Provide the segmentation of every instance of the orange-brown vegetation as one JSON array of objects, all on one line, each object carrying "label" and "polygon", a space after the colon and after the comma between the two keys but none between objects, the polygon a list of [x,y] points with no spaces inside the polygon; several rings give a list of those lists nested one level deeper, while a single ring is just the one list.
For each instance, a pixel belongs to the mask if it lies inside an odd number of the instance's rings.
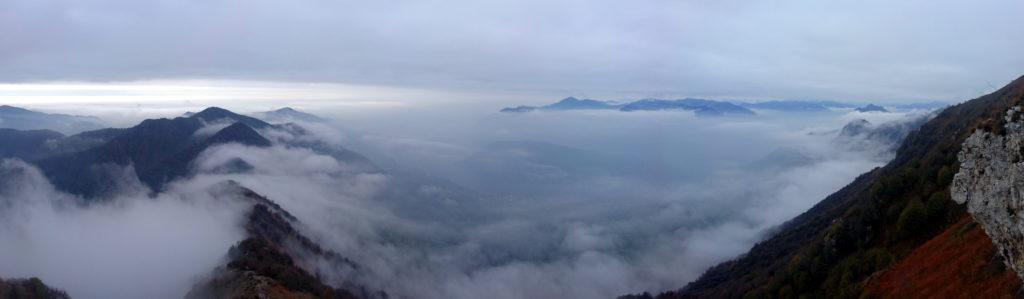
[{"label": "orange-brown vegetation", "polygon": [[891,268],[876,275],[869,280],[865,292],[867,298],[1013,298],[1020,297],[1021,281],[1014,272],[1005,266],[994,245],[981,228],[966,215],[960,221],[913,251]]}]

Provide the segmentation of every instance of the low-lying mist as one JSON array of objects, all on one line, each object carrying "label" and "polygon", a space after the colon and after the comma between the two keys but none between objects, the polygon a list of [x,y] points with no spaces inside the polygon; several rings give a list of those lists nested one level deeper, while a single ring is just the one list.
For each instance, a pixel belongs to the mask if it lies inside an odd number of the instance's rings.
[{"label": "low-lying mist", "polygon": [[[0,193],[4,225],[0,232],[0,267],[7,276],[38,276],[77,297],[181,297],[198,278],[217,266],[227,249],[240,239],[240,207],[212,199],[204,190],[215,183],[232,179],[278,203],[300,220],[310,237],[361,265],[358,271],[335,272],[326,265],[311,265],[334,285],[352,281],[403,298],[609,298],[629,293],[680,288],[711,266],[745,252],[769,230],[804,211],[863,172],[886,162],[885,143],[873,148],[849,148],[835,138],[848,121],[864,117],[874,124],[904,120],[910,114],[842,112],[774,114],[732,118],[701,118],[685,112],[646,112],[626,113],[598,111],[504,114],[473,110],[413,109],[367,114],[356,111],[316,110],[328,123],[299,123],[331,146],[343,146],[370,157],[382,170],[369,171],[315,151],[278,144],[265,148],[228,144],[210,148],[197,159],[193,176],[170,184],[167,191],[151,197],[130,179],[110,203],[83,206],[73,197],[56,191],[33,167],[15,160],[4,161],[2,171],[22,171],[21,181],[8,181]],[[217,167],[239,157],[253,166],[251,171],[224,173]],[[271,141],[298,138],[285,132],[266,130],[260,132]]]},{"label": "low-lying mist", "polygon": [[415,235],[412,242],[367,242],[377,255],[360,257],[381,271],[367,283],[386,283],[380,287],[416,297],[579,298],[607,298],[631,292],[664,290],[681,287],[714,264],[743,253],[769,229],[793,217],[851,181],[856,176],[884,163],[890,155],[877,153],[885,147],[849,149],[835,140],[837,132],[850,120],[867,117],[873,123],[903,120],[904,114],[850,113],[790,114],[740,118],[700,118],[677,112],[624,113],[593,111],[524,114],[491,114],[474,119],[455,119],[447,124],[448,132],[418,131],[413,124],[370,124],[367,131],[348,134],[349,144],[394,171],[444,178],[482,193],[472,202],[437,202],[437,209],[465,209],[467,214],[488,215],[485,219],[468,222],[434,219],[417,224],[421,229],[431,228],[426,235]]},{"label": "low-lying mist", "polygon": [[4,180],[0,185],[0,266],[5,276],[22,277],[36,276],[44,279],[47,283],[65,290],[74,298],[180,298],[189,290],[199,275],[207,273],[221,260],[228,248],[243,237],[240,226],[241,208],[229,202],[217,201],[193,183],[182,185],[156,197],[147,196],[138,181],[126,183],[120,194],[102,203],[84,206],[81,199],[57,191],[35,167],[16,160],[3,160],[0,165]]}]

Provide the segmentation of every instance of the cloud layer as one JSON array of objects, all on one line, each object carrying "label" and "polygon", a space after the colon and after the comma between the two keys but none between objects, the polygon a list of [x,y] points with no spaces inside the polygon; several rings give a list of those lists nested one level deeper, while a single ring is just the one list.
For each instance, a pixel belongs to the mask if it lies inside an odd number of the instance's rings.
[{"label": "cloud layer", "polygon": [[1024,9],[1018,1],[831,1],[823,4],[800,1],[556,1],[387,1],[383,2],[323,1],[282,2],[274,1],[213,1],[193,2],[108,0],[91,2],[15,0],[0,3],[0,82],[86,80],[90,81],[201,78],[344,82],[353,84],[483,90],[500,93],[528,90],[556,96],[573,95],[597,97],[693,96],[763,98],[824,98],[846,100],[955,100],[979,94],[1019,75],[1024,61],[1014,50],[1022,47],[1023,25],[1015,13]]},{"label": "cloud layer", "polygon": [[[464,118],[437,118],[443,111],[392,118],[368,117],[372,123],[345,122],[362,130],[342,130],[324,124],[313,128],[314,136],[295,136],[287,131],[261,131],[275,141],[317,137],[330,145],[355,147],[381,161],[395,162],[383,171],[370,171],[316,151],[279,144],[262,148],[230,144],[209,148],[194,162],[195,175],[169,184],[166,192],[152,197],[131,175],[131,169],[109,168],[122,178],[121,193],[103,204],[79,205],[79,199],[56,191],[32,166],[11,159],[0,164],[0,172],[6,179],[1,187],[0,266],[8,276],[35,276],[78,297],[176,297],[220,263],[229,246],[241,238],[239,218],[244,208],[211,195],[210,186],[231,179],[277,202],[301,221],[296,227],[317,242],[360,264],[359,269],[335,269],[315,261],[299,261],[336,286],[354,282],[402,298],[606,298],[643,291],[659,291],[680,287],[716,263],[744,252],[771,228],[800,213],[859,174],[884,162],[875,152],[854,151],[830,140],[849,117],[880,116],[839,113],[707,119],[683,113],[630,113],[573,112],[521,115],[485,114]],[[758,162],[782,147],[799,153],[796,160]],[[252,169],[222,170],[235,159],[243,159]]]}]

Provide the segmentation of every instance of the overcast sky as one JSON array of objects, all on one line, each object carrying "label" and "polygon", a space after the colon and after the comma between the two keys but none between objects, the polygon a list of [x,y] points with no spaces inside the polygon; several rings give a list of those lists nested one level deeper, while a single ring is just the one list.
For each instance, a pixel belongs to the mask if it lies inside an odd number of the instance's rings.
[{"label": "overcast sky", "polygon": [[573,95],[601,98],[676,97],[686,96],[755,99],[832,99],[862,102],[953,101],[968,99],[997,88],[1024,73],[1024,1],[561,1],[539,0],[491,1],[272,1],[0,0],[0,82],[21,84],[60,81],[239,80],[313,82],[456,91],[501,95],[524,93],[543,98]]}]

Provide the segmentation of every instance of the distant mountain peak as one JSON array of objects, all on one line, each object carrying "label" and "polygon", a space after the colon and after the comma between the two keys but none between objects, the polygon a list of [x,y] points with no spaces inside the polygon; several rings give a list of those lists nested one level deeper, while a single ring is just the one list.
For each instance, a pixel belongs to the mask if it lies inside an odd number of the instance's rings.
[{"label": "distant mountain peak", "polygon": [[231,117],[238,115],[228,110],[218,107],[209,107],[197,113],[192,114],[191,118],[192,117],[205,119],[212,120]]},{"label": "distant mountain peak", "polygon": [[254,115],[267,121],[278,122],[304,121],[307,122],[327,122],[327,120],[319,116],[301,111],[290,107],[283,107],[276,110],[256,113]]},{"label": "distant mountain peak", "polygon": [[871,123],[864,119],[854,119],[847,123],[840,131],[840,136],[854,136],[862,134],[870,129]]},{"label": "distant mountain peak", "polygon": [[255,129],[261,129],[270,127],[270,124],[258,119],[252,117],[241,115],[219,107],[209,107],[197,113],[192,114],[189,118],[194,118],[209,122],[217,121],[225,119],[229,119],[241,123],[243,123]]},{"label": "distant mountain peak", "polygon": [[542,109],[555,110],[591,109],[616,109],[617,106],[608,102],[589,99],[580,99],[573,97],[567,97],[555,103],[541,107]]},{"label": "distant mountain peak", "polygon": [[881,106],[872,104],[868,104],[868,105],[854,109],[857,111],[860,112],[889,112],[888,110]]}]

